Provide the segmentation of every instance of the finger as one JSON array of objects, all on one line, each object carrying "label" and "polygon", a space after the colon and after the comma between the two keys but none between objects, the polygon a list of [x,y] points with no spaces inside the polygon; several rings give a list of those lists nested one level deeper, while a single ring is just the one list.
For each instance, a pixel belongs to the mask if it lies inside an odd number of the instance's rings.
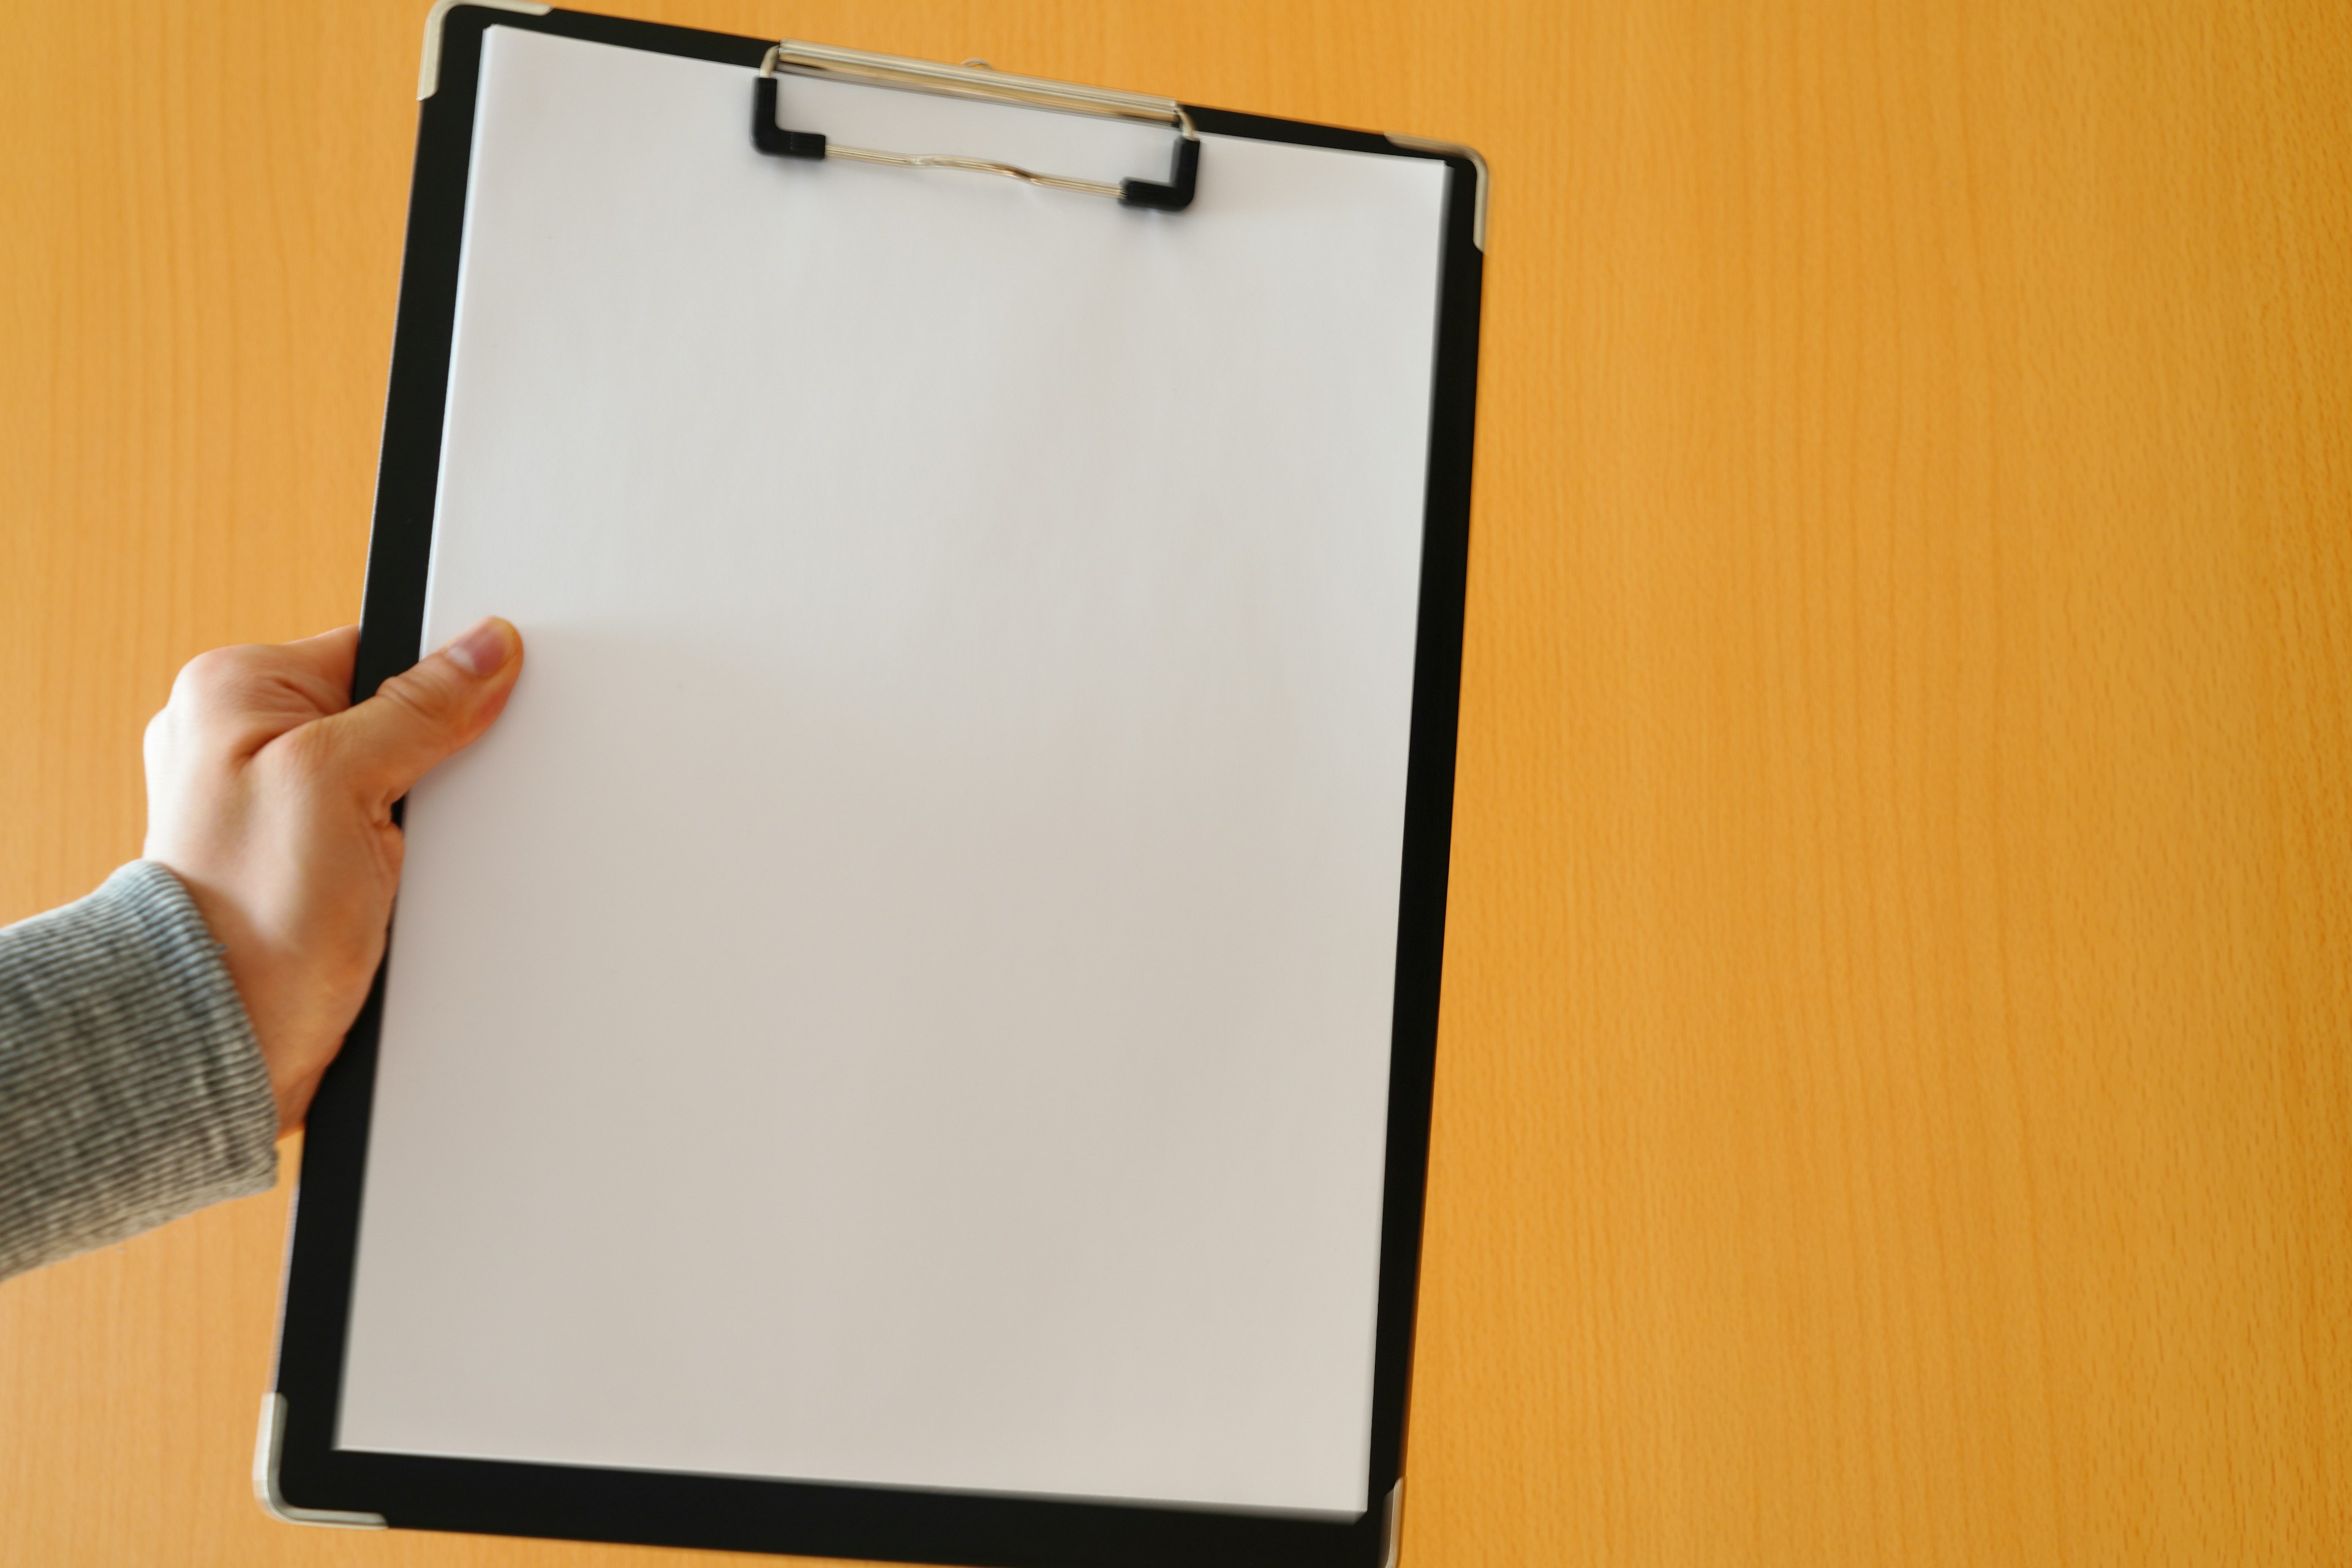
[{"label": "finger", "polygon": [[319,718],[348,708],[354,635],[332,634],[281,645],[249,644],[215,648],[189,660],[175,679],[169,701],[155,723],[161,740],[233,758],[247,756],[279,735]]},{"label": "finger", "polygon": [[[286,723],[301,722],[348,709],[359,631],[353,626],[278,645],[257,645],[240,651],[248,656],[247,669],[255,680],[247,689],[254,706]],[[280,700],[280,694],[292,696],[291,704]]]},{"label": "finger", "polygon": [[520,670],[522,652],[520,635],[506,620],[488,616],[441,649],[383,684],[367,700],[320,723],[332,731],[336,753],[364,790],[387,804],[406,793],[424,773],[478,738],[496,719]]},{"label": "finger", "polygon": [[289,667],[315,681],[322,692],[331,693],[336,700],[332,711],[348,706],[360,629],[353,624],[278,646]]}]

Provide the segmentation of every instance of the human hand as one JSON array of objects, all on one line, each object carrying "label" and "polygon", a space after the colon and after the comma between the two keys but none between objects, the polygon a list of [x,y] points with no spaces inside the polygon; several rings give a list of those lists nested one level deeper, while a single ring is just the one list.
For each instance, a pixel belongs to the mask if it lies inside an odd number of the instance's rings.
[{"label": "human hand", "polygon": [[491,616],[353,706],[348,700],[359,632],[352,626],[284,645],[229,647],[201,655],[182,668],[166,706],[146,728],[144,748],[150,817],[143,856],[166,867],[184,884],[224,952],[268,1069],[282,1133],[299,1127],[315,1088],[363,1003],[383,954],[404,844],[390,810],[426,771],[483,734],[503,709],[521,668],[521,639],[510,623]]}]

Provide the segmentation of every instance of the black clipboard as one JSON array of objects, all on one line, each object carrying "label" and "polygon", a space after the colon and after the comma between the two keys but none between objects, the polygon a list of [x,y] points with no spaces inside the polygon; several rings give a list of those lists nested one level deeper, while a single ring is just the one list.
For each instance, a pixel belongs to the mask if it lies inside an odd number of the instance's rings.
[{"label": "black clipboard", "polygon": [[[1201,170],[1197,132],[1442,163],[1448,168],[1407,766],[1370,1421],[1361,1513],[1355,1519],[454,1458],[341,1449],[337,1435],[384,984],[383,975],[312,1105],[289,1248],[277,1358],[256,1455],[256,1489],[268,1510],[294,1523],[432,1530],[950,1563],[1308,1564],[1367,1568],[1394,1560],[1424,1192],[1452,815],[1486,192],[1484,163],[1463,148],[1184,105],[1171,105],[1171,178],[1100,194],[1180,213]],[[419,132],[353,700],[414,662],[423,627],[483,35],[500,26],[742,68],[752,83],[755,136],[774,125],[774,71],[917,70],[934,81],[896,83],[982,97],[999,89],[972,73],[672,26],[533,6],[441,2],[428,22]],[[783,156],[843,155],[921,163],[919,157],[825,146],[821,132],[781,132],[761,148]],[[1081,101],[1044,105],[1090,113],[1135,96],[1065,89]],[[995,166],[982,171],[1053,184],[1032,171]]]}]

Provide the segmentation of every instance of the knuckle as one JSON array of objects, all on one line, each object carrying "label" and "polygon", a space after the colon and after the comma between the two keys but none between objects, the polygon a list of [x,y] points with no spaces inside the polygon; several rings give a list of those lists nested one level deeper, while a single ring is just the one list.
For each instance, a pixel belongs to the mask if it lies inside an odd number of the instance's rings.
[{"label": "knuckle", "polygon": [[214,700],[232,696],[251,682],[255,673],[257,648],[244,645],[213,649],[191,658],[182,668],[173,685],[174,700],[184,694],[196,700]]},{"label": "knuckle", "polygon": [[188,661],[179,672],[164,709],[156,718],[166,743],[184,742],[202,747],[217,744],[236,751],[256,742],[256,720],[266,708],[270,675],[266,647],[232,647],[210,650]]},{"label": "knuckle", "polygon": [[266,647],[245,646],[214,649],[190,659],[180,670],[165,706],[150,725],[146,744],[164,753],[184,752],[215,756],[244,754],[267,741],[277,727],[269,721],[268,697],[271,674]]}]

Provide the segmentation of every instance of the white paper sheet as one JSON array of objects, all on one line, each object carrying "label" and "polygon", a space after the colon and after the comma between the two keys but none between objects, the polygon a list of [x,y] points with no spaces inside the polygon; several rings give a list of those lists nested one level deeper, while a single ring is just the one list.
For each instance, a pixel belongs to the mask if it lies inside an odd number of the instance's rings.
[{"label": "white paper sheet", "polygon": [[[1364,1507],[1402,813],[1444,187],[1442,164],[1208,137],[1196,206],[1167,216],[977,176],[762,158],[747,144],[749,72],[497,27],[487,37],[427,616],[428,646],[497,611],[524,630],[528,669],[499,728],[415,792],[383,1025],[339,1442],[358,1449],[1353,1513]],[[785,123],[890,148],[988,153],[1061,171],[1165,177],[1168,135],[1084,119],[788,79]]]}]

